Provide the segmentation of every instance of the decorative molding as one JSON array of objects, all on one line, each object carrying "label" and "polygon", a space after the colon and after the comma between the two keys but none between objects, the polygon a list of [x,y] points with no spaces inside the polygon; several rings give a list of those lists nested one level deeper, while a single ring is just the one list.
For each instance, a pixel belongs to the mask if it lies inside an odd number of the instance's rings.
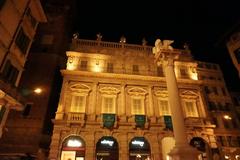
[{"label": "decorative molding", "polygon": [[99,92],[102,94],[112,95],[116,95],[121,92],[120,91],[120,90],[116,88],[112,87],[103,87],[99,89]]},{"label": "decorative molding", "polygon": [[72,84],[70,84],[69,87],[70,90],[75,93],[82,93],[87,94],[91,91],[90,87],[84,84],[76,83]]},{"label": "decorative molding", "polygon": [[153,93],[158,97],[164,98],[168,97],[168,91],[166,90],[157,90]]},{"label": "decorative molding", "polygon": [[180,95],[182,98],[189,99],[197,99],[199,96],[197,92],[196,91],[188,90],[183,90],[181,91],[180,89]]},{"label": "decorative molding", "polygon": [[134,87],[132,88],[131,88],[127,91],[129,95],[134,96],[146,96],[147,92],[145,89],[138,87]]}]

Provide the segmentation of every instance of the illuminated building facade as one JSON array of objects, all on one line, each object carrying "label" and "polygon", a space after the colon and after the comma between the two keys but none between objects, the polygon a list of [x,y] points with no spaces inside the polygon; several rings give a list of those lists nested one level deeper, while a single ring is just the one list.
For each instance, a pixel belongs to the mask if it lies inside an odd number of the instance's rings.
[{"label": "illuminated building facade", "polygon": [[[53,120],[54,128],[50,148],[49,159],[54,160],[91,160],[98,159],[107,160],[111,159],[118,160],[146,160],[150,159],[159,160],[168,160],[168,154],[173,147],[175,143],[167,90],[165,72],[160,64],[158,67],[154,62],[154,56],[152,52],[152,46],[147,46],[145,41],[140,45],[126,44],[126,39],[122,37],[120,43],[108,42],[101,41],[101,34],[96,41],[79,39],[75,34],[71,47],[67,54],[67,62],[66,69],[62,70],[63,80],[59,103],[55,119]],[[197,148],[200,154],[198,159],[220,159],[220,157],[229,156],[236,153],[228,152],[231,147],[220,145],[219,137],[226,138],[227,135],[238,139],[239,130],[231,125],[232,129],[222,125],[226,123],[232,125],[235,118],[231,110],[232,102],[228,93],[220,70],[218,66],[219,65],[195,61],[192,57],[190,51],[187,49],[182,50],[174,49],[180,53],[179,59],[174,64],[174,68],[177,79],[182,110],[189,144]],[[212,103],[216,104],[221,103],[224,109],[216,107],[212,109]],[[212,92],[207,92],[207,88]],[[234,150],[238,150],[236,145]]]},{"label": "illuminated building facade", "polygon": [[0,82],[0,138],[2,137],[7,129],[5,126],[7,119],[10,110],[15,110],[20,111],[24,109],[24,99],[17,88],[18,88],[22,73],[23,73],[24,69],[25,62],[26,62],[30,47],[36,32],[37,27],[39,22],[45,22],[46,18],[39,0],[26,0],[22,1],[14,0],[1,0],[0,3],[0,67],[0,71],[1,75]]},{"label": "illuminated building facade", "polygon": [[233,64],[237,70],[240,78],[240,31],[238,30],[239,31],[235,31],[230,37],[227,41],[226,45],[229,53],[232,60]]}]

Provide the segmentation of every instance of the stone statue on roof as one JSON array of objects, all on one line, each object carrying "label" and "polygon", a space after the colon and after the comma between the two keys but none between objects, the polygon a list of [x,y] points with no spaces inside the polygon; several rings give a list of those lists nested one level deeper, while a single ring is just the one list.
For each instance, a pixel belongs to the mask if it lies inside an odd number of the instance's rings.
[{"label": "stone statue on roof", "polygon": [[153,54],[155,54],[159,52],[160,50],[164,49],[173,50],[173,47],[170,45],[175,41],[171,40],[166,40],[160,41],[162,40],[158,39],[155,41],[155,47],[153,47]]},{"label": "stone statue on roof", "polygon": [[97,41],[101,41],[102,37],[102,35],[103,34],[99,33],[95,35],[97,36]]},{"label": "stone statue on roof", "polygon": [[122,37],[121,35],[120,42],[121,43],[126,43],[126,39],[124,35]]}]

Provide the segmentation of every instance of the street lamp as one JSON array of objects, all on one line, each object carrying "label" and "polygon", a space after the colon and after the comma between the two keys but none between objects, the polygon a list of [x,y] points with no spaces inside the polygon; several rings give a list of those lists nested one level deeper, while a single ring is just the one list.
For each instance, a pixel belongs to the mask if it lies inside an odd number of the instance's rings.
[{"label": "street lamp", "polygon": [[40,88],[35,88],[34,91],[34,93],[39,94],[43,93],[42,92],[42,89]]},{"label": "street lamp", "polygon": [[155,47],[153,48],[153,52],[155,60],[155,63],[158,65],[162,64],[164,70],[165,70],[168,95],[171,111],[172,121],[173,125],[173,129],[175,140],[175,147],[171,150],[169,154],[172,159],[173,160],[196,160],[199,153],[195,148],[191,147],[188,143],[187,136],[184,123],[184,118],[182,109],[179,95],[178,90],[177,82],[174,70],[174,61],[178,59],[181,52],[178,50],[174,50],[172,46],[170,45],[175,41],[169,40],[164,40],[163,42],[159,39],[158,38],[155,42]]}]

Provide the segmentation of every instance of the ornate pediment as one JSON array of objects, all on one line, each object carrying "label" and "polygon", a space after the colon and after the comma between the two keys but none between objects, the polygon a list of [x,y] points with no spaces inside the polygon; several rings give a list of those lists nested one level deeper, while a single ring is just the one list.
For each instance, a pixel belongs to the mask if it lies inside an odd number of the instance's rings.
[{"label": "ornate pediment", "polygon": [[90,87],[84,84],[76,83],[74,84],[70,84],[69,88],[72,92],[79,93],[87,93],[87,94],[91,91]]},{"label": "ornate pediment", "polygon": [[115,95],[121,92],[120,91],[120,90],[116,88],[112,87],[103,87],[99,89],[99,92],[102,94]]},{"label": "ornate pediment", "polygon": [[168,91],[166,90],[157,90],[153,93],[158,97],[160,97],[164,98],[168,97]]},{"label": "ornate pediment", "polygon": [[198,98],[199,94],[198,96],[197,91],[189,90],[183,90],[181,91],[180,92],[180,96],[183,98],[190,99],[194,99]]},{"label": "ornate pediment", "polygon": [[147,92],[145,89],[138,87],[134,87],[130,89],[129,88],[128,93],[129,95],[138,96],[144,96],[148,93]]}]

